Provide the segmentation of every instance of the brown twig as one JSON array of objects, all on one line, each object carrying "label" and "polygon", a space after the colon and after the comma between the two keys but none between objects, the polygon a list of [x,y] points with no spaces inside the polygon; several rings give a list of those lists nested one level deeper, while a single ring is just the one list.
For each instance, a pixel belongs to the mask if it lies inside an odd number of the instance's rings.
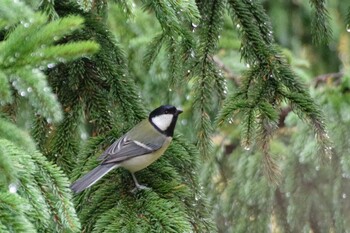
[{"label": "brown twig", "polygon": [[240,80],[239,76],[234,74],[221,60],[218,56],[213,56],[213,60],[217,65],[218,67],[224,71],[225,75],[226,78],[232,80],[235,85],[238,86],[240,85]]},{"label": "brown twig", "polygon": [[323,74],[316,77],[315,78],[315,88],[319,87],[320,84],[327,83],[331,82],[337,85],[339,84],[341,79],[344,75],[344,73],[342,72],[336,72],[338,73],[333,73]]}]

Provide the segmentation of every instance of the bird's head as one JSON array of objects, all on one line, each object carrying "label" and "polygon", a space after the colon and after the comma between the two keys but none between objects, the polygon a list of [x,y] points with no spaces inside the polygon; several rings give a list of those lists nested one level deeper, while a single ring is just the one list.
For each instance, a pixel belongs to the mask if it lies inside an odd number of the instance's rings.
[{"label": "bird's head", "polygon": [[179,114],[180,114],[184,111],[178,109],[175,107],[171,105],[162,105],[151,112],[149,116],[149,120],[154,127],[158,130],[164,134],[168,136],[173,136],[173,134],[177,119]]}]

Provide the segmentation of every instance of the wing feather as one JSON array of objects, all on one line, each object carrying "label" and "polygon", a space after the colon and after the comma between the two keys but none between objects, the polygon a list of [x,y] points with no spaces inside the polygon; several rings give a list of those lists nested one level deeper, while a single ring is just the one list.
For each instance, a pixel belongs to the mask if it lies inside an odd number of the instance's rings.
[{"label": "wing feather", "polygon": [[[120,138],[116,141],[109,147],[106,150],[100,157],[99,160],[102,160],[102,164],[119,163],[127,159],[128,159],[153,152],[161,148],[164,143],[166,139],[166,136],[157,131],[151,124],[146,124],[145,120],[144,120],[127,133]],[[141,128],[145,129],[140,132],[136,131]]]}]

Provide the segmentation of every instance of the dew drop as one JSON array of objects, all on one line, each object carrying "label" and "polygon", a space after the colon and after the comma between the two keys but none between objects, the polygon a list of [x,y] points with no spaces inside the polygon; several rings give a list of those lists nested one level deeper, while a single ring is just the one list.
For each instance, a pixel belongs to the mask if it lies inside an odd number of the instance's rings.
[{"label": "dew drop", "polygon": [[329,139],[330,138],[327,132],[324,134],[325,139],[326,138]]},{"label": "dew drop", "polygon": [[242,26],[239,24],[237,24],[236,27],[238,29]]},{"label": "dew drop", "polygon": [[324,150],[324,152],[328,157],[331,161],[332,158],[332,149],[334,149],[330,146],[327,147],[327,145]]},{"label": "dew drop", "polygon": [[49,92],[50,90],[50,88],[49,87],[45,87],[43,90],[45,91],[43,92]]},{"label": "dew drop", "polygon": [[191,71],[192,70],[187,70],[187,73],[190,73]]},{"label": "dew drop", "polygon": [[199,199],[199,198],[196,194],[195,196],[195,200],[198,201]]},{"label": "dew drop", "polygon": [[89,136],[85,133],[81,133],[80,137],[82,140],[86,140],[88,137]]},{"label": "dew drop", "polygon": [[346,29],[347,32],[350,32],[350,24],[347,24]]},{"label": "dew drop", "polygon": [[46,65],[48,66],[46,67],[51,68],[55,67],[55,63],[50,63]]},{"label": "dew drop", "polygon": [[343,200],[344,199],[347,197],[346,193],[343,193],[342,196]]},{"label": "dew drop", "polygon": [[246,65],[247,68],[250,68],[250,64],[248,62]]},{"label": "dew drop", "polygon": [[172,92],[172,89],[170,88],[167,90],[170,92]]},{"label": "dew drop", "polygon": [[193,28],[197,28],[198,26],[198,24],[192,23],[191,24]]},{"label": "dew drop", "polygon": [[244,146],[244,150],[249,151],[250,149],[250,147],[248,146]]},{"label": "dew drop", "polygon": [[181,121],[182,126],[183,125],[187,125],[187,121],[188,120],[184,119],[182,120]]},{"label": "dew drop", "polygon": [[233,123],[233,119],[231,118],[229,118],[228,123],[231,124]]},{"label": "dew drop", "polygon": [[20,94],[22,96],[26,96],[27,94],[27,92],[25,91],[21,91]]},{"label": "dew drop", "polygon": [[193,49],[192,48],[190,55],[193,59],[195,57],[195,53]]},{"label": "dew drop", "polygon": [[48,118],[46,119],[47,123],[50,123],[48,124],[52,123],[52,119],[51,118]]},{"label": "dew drop", "polygon": [[315,168],[317,172],[318,171],[320,170],[320,166],[316,166]]},{"label": "dew drop", "polygon": [[17,185],[13,183],[11,183],[10,185],[9,183],[8,189],[9,187],[9,192],[14,194],[15,193],[17,192]]},{"label": "dew drop", "polygon": [[30,87],[28,87],[27,90],[28,93],[32,92],[32,88]]}]

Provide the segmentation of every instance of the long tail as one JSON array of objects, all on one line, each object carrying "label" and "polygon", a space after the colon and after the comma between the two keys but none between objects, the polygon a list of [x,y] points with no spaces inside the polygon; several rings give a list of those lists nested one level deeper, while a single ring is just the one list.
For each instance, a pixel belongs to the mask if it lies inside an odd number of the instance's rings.
[{"label": "long tail", "polygon": [[73,183],[70,187],[73,192],[78,193],[93,185],[95,183],[105,175],[111,170],[118,166],[119,165],[113,164],[103,164],[105,165],[100,165],[88,173],[84,176]]}]

